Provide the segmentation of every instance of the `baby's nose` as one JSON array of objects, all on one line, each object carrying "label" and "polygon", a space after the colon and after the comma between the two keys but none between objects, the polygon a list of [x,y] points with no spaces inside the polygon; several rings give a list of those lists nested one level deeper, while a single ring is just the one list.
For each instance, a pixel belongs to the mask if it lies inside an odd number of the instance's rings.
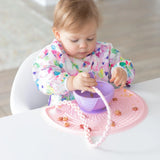
[{"label": "baby's nose", "polygon": [[81,42],[80,44],[80,48],[87,48],[88,46],[87,42],[83,41],[85,42]]}]

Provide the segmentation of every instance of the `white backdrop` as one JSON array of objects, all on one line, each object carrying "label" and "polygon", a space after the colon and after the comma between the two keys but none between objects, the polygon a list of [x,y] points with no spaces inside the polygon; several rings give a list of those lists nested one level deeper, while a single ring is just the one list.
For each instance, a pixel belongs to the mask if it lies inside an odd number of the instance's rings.
[{"label": "white backdrop", "polygon": [[33,0],[35,1],[41,5],[44,6],[53,5],[57,3],[59,1],[57,0]]}]

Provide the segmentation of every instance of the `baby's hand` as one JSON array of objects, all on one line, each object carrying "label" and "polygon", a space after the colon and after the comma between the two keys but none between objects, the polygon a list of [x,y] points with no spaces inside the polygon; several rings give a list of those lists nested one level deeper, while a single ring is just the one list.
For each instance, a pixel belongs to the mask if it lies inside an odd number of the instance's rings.
[{"label": "baby's hand", "polygon": [[84,91],[95,92],[93,88],[92,87],[97,85],[97,83],[95,79],[89,77],[91,76],[87,73],[85,72],[81,72],[83,73],[80,73],[76,76],[74,76],[72,82],[73,90],[80,90],[84,92]]},{"label": "baby's hand", "polygon": [[118,67],[114,69],[112,75],[111,80],[110,78],[110,82],[115,82],[113,83],[117,86],[121,85],[120,89],[121,87],[122,89],[125,85],[127,80],[127,75],[125,71],[121,68],[119,67]]}]

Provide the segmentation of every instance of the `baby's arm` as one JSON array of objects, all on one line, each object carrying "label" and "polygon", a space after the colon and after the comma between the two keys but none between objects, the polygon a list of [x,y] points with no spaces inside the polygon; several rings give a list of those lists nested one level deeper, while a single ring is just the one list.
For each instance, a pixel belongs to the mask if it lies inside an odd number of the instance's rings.
[{"label": "baby's arm", "polygon": [[69,76],[64,70],[63,72],[63,64],[59,62],[56,58],[49,50],[50,49],[46,49],[42,51],[41,52],[38,56],[34,64],[33,65],[33,70],[32,68],[33,74],[33,78],[39,90],[43,93],[49,95],[55,94],[60,95],[66,94],[68,91],[65,86],[65,83],[67,79]]},{"label": "baby's arm", "polygon": [[131,61],[123,58],[121,57],[120,56],[120,52],[117,50],[113,48],[111,49],[110,60],[111,73],[111,77],[110,81],[113,82],[117,86],[121,85],[121,87],[125,86],[127,83],[127,85],[131,84],[132,80],[133,81],[135,73],[135,70]]}]

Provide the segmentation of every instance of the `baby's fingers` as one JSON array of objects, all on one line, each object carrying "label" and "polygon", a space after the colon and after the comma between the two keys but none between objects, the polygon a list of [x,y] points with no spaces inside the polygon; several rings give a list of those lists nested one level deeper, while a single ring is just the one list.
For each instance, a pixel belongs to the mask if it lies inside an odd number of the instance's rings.
[{"label": "baby's fingers", "polygon": [[115,77],[112,76],[110,80],[110,82],[114,82],[115,78]]},{"label": "baby's fingers", "polygon": [[115,81],[117,76],[117,70],[115,69],[112,74],[110,81],[111,83]]},{"label": "baby's fingers", "polygon": [[95,90],[91,87],[84,87],[83,92],[82,90],[82,94],[85,90],[86,91],[90,92],[95,93]]},{"label": "baby's fingers", "polygon": [[90,80],[88,79],[87,81],[83,81],[83,85],[87,87],[92,87],[97,85],[97,82],[93,79],[94,80]]},{"label": "baby's fingers", "polygon": [[123,88],[126,84],[127,83],[122,83],[120,88]]},{"label": "baby's fingers", "polygon": [[115,81],[116,77],[114,74],[113,74],[110,80],[111,83]]},{"label": "baby's fingers", "polygon": [[114,83],[117,87],[118,86],[121,84],[121,79],[119,78],[115,78]]},{"label": "baby's fingers", "polygon": [[116,78],[115,82],[114,80],[114,84],[118,87],[119,86],[122,86],[119,88],[123,88],[125,86],[126,82],[125,80],[120,77],[118,78]]}]

